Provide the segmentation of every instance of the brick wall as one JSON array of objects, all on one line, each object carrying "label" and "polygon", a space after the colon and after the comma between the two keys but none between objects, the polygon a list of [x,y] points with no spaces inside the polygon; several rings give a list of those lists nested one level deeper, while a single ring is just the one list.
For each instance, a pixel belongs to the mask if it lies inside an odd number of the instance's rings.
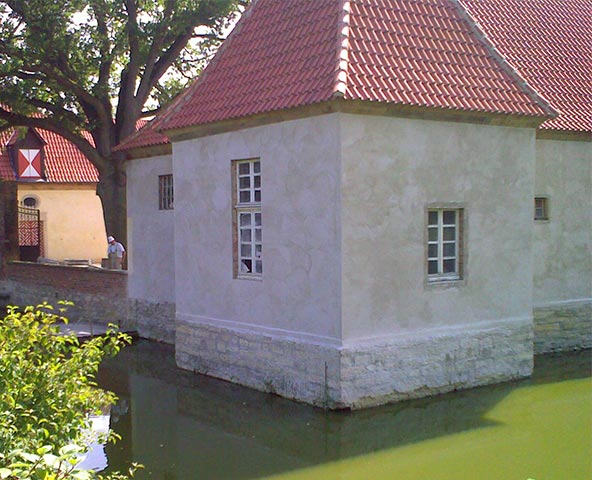
[{"label": "brick wall", "polygon": [[127,272],[104,270],[90,268],[49,265],[21,262],[10,262],[4,265],[0,281],[0,290],[9,297],[7,303],[20,306],[35,305],[44,301],[56,305],[59,300],[68,300],[74,302],[74,306],[69,308],[66,316],[72,321],[106,324],[113,323],[128,328],[133,327],[128,320],[127,283]]}]

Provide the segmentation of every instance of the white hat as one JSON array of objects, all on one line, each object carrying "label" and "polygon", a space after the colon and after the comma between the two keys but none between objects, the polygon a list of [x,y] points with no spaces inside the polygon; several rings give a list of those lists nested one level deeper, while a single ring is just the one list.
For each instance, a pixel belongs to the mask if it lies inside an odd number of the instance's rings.
[{"label": "white hat", "polygon": [[108,239],[108,243],[110,243],[116,239],[112,236],[108,236],[107,241]]}]

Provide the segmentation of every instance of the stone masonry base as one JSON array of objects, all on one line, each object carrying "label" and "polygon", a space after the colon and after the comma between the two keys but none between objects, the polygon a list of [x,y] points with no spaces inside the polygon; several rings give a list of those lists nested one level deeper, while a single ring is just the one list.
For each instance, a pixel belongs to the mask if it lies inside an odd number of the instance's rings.
[{"label": "stone masonry base", "polygon": [[171,344],[175,344],[175,304],[166,302],[153,302],[142,299],[129,298],[128,321],[134,325],[137,330],[140,337]]},{"label": "stone masonry base", "polygon": [[347,345],[337,345],[309,342],[298,339],[210,325],[177,317],[176,360],[180,367],[325,408],[335,409],[348,408],[357,409],[405,399],[421,397],[529,376],[533,367],[533,336],[532,319],[513,319],[479,324],[468,327],[440,329]]},{"label": "stone masonry base", "polygon": [[583,301],[559,303],[533,309],[535,334],[534,349],[536,354],[592,348],[592,301]]}]

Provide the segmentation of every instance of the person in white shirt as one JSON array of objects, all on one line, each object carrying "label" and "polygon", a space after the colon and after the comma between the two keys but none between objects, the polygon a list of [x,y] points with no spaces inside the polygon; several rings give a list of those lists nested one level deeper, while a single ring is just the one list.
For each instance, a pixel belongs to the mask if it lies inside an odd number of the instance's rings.
[{"label": "person in white shirt", "polygon": [[125,256],[125,249],[121,243],[117,242],[113,236],[109,236],[107,240],[108,240],[108,245],[107,254],[109,261],[109,268],[114,269],[121,270]]}]

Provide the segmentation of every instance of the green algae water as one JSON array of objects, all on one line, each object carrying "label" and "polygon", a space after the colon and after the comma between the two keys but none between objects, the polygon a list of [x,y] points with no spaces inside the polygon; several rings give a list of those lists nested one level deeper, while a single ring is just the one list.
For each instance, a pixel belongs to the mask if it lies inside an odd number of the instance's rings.
[{"label": "green algae water", "polygon": [[106,363],[99,377],[100,385],[116,392],[121,397],[108,419],[112,428],[123,437],[121,441],[94,451],[96,466],[107,471],[124,470],[134,461],[146,465],[135,478],[165,480],[248,479],[303,480],[319,479],[460,480],[466,479],[493,480],[592,480],[592,351],[538,357],[535,363],[535,375],[530,379],[355,412],[327,412],[178,369],[175,365],[172,347],[142,341],[126,349],[116,358]]}]

